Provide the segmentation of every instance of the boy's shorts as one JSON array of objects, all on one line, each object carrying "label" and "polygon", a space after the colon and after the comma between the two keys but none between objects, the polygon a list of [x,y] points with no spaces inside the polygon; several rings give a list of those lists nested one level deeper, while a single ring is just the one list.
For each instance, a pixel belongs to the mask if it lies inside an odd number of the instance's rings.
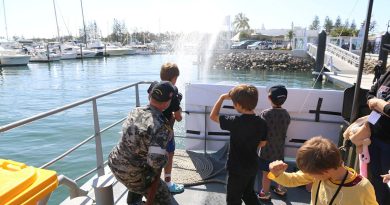
[{"label": "boy's shorts", "polygon": [[168,142],[166,150],[168,153],[173,153],[175,150],[175,141],[173,136],[169,142]]},{"label": "boy's shorts", "polygon": [[265,159],[259,157],[259,169],[263,171],[269,172],[270,171],[269,169],[269,165],[272,161]]}]

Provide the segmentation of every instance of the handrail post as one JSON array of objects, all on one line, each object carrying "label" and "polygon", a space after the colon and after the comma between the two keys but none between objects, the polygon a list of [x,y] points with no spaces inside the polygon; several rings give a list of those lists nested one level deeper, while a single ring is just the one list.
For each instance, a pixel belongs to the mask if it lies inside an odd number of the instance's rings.
[{"label": "handrail post", "polygon": [[207,106],[205,106],[204,117],[204,123],[205,121],[204,127],[205,125],[204,132],[204,154],[207,154]]},{"label": "handrail post", "polygon": [[136,98],[136,107],[140,107],[139,91],[139,86],[138,85],[140,84],[136,84],[135,86]]},{"label": "handrail post", "polygon": [[96,99],[93,99],[93,109],[94,125],[95,137],[96,155],[97,170],[98,176],[102,176],[105,174],[104,171],[104,164],[102,147],[102,143],[101,138],[99,121],[98,116],[97,106]]}]

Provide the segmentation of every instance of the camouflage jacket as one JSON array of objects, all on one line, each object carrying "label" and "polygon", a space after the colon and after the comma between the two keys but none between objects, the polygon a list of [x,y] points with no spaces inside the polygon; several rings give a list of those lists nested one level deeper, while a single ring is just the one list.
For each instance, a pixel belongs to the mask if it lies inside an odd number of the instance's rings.
[{"label": "camouflage jacket", "polygon": [[122,136],[118,144],[113,149],[109,155],[109,159],[108,164],[116,178],[128,187],[138,188],[141,189],[147,187],[153,178],[158,174],[168,161],[166,150],[167,143],[173,135],[173,133],[168,121],[161,112],[152,106],[140,107],[133,110],[123,124],[122,129]]}]

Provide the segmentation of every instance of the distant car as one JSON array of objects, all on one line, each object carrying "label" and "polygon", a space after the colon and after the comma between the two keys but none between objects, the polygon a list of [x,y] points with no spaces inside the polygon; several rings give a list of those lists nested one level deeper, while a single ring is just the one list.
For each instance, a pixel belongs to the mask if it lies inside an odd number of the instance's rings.
[{"label": "distant car", "polygon": [[257,41],[255,40],[245,40],[240,42],[239,42],[232,45],[231,44],[231,49],[246,49],[248,45],[252,44],[253,43]]},{"label": "distant car", "polygon": [[267,47],[265,42],[263,41],[257,41],[247,46],[247,49],[254,50],[263,50]]}]

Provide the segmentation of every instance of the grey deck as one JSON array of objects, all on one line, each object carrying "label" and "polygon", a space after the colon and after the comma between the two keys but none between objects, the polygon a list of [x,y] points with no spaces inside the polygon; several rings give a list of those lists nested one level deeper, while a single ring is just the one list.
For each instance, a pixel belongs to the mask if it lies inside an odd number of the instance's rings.
[{"label": "grey deck", "polygon": [[[186,187],[184,193],[172,195],[172,205],[219,205],[226,204],[225,200],[226,196],[226,192],[225,185],[221,183],[208,183],[200,185]],[[281,198],[274,194],[272,194],[272,201],[268,203],[263,203],[261,204],[274,205],[306,205],[310,203],[310,193],[306,191],[305,187],[300,187],[296,188],[289,188],[286,198]],[[113,187],[114,197],[115,204],[122,205],[126,205],[127,193],[126,187],[119,182],[115,180]],[[73,204],[92,204],[94,197],[95,199],[94,193],[92,187],[91,189],[92,180],[91,180],[82,186],[82,190],[83,189],[88,191],[88,199],[83,201],[83,203],[70,203]],[[226,172],[221,172],[211,179],[216,179],[216,181],[224,181],[226,177]],[[262,188],[256,183],[254,190],[257,191]],[[111,174],[110,169],[106,166],[106,174]],[[294,165],[290,163],[290,170],[294,169]],[[261,176],[259,175],[256,182],[260,182]]]}]

